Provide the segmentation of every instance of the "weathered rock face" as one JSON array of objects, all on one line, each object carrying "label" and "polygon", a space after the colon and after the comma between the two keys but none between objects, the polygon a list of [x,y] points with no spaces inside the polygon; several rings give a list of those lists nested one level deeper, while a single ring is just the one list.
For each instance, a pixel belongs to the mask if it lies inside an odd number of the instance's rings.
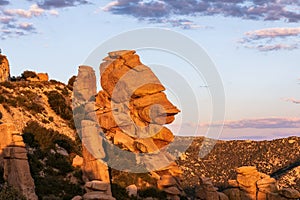
[{"label": "weathered rock face", "polygon": [[246,167],[241,167],[237,169],[237,180],[229,180],[229,184],[232,188],[224,190],[224,193],[228,196],[230,200],[277,200],[296,199],[300,198],[300,194],[296,189],[286,188],[279,190],[276,180],[268,175],[261,173],[257,171],[256,167],[250,166],[244,166]]},{"label": "weathered rock face", "polygon": [[[95,73],[92,68],[85,66],[80,66],[78,75],[75,83],[74,84],[74,94],[76,96],[73,101],[73,108],[80,104],[84,109],[78,112],[74,111],[75,119],[75,123],[78,129],[79,127],[82,141],[83,151],[82,153],[83,157],[82,169],[83,173],[83,179],[86,183],[86,188],[94,189],[96,191],[89,191],[83,197],[83,199],[114,199],[111,194],[110,181],[108,169],[108,166],[102,161],[106,154],[103,147],[103,139],[99,134],[100,131],[97,122],[96,115],[93,98],[96,94],[96,80]],[[105,186],[105,191],[100,191],[94,188],[100,186]],[[94,180],[98,180],[97,184]]]},{"label": "weathered rock face", "polygon": [[[139,56],[135,54],[135,51],[124,50],[109,53],[109,55],[100,66],[101,80],[101,85],[103,90],[98,93],[96,97],[96,112],[99,124],[103,131],[105,136],[112,144],[116,145],[121,149],[136,153],[136,155],[140,153],[156,153],[160,151],[174,139],[172,132],[162,125],[174,122],[176,113],[181,112],[169,101],[164,93],[165,88],[149,67],[146,66],[140,62]],[[182,172],[174,162],[170,162],[171,155],[166,152],[157,160],[152,160],[156,158],[142,158],[136,157],[138,163],[143,163],[147,169],[155,169],[159,171],[155,172],[159,187],[165,191],[172,198],[176,198],[177,195],[182,194],[183,190],[180,187],[179,181],[171,185],[166,186],[161,184],[172,177],[180,176]],[[167,163],[170,165],[161,169],[155,166],[162,163]]]},{"label": "weathered rock face", "polygon": [[10,71],[9,64],[8,60],[6,56],[0,54],[0,82],[8,81],[10,77]]},{"label": "weathered rock face", "polygon": [[196,187],[196,189],[195,194],[197,199],[206,200],[214,200],[218,199],[223,200],[228,200],[228,198],[224,193],[218,192],[218,188],[214,187],[212,183],[211,179],[203,177],[201,177],[200,180],[200,185]]},{"label": "weathered rock face", "polygon": [[28,161],[27,155],[27,151],[21,135],[16,132],[13,124],[0,124],[0,133],[1,161],[2,159],[1,165],[4,170],[4,178],[8,183],[8,184],[13,186],[25,196],[29,200],[37,200],[38,198],[35,193],[35,187],[34,182],[31,176]]},{"label": "weathered rock face", "polygon": [[49,79],[49,77],[47,73],[37,73],[33,72],[35,73],[35,77],[30,77],[26,78],[27,81],[36,82],[44,81],[48,81]]}]

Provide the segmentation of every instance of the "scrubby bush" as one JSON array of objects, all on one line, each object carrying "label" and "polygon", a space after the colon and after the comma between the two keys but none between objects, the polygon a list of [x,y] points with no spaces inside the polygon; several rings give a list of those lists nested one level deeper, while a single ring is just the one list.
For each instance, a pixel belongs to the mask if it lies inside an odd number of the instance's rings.
[{"label": "scrubby bush", "polygon": [[73,90],[74,83],[76,80],[77,76],[72,76],[68,81],[67,87],[71,90]]},{"label": "scrubby bush", "polygon": [[161,191],[156,188],[146,188],[148,189],[140,190],[138,192],[139,197],[144,198],[142,199],[149,197],[151,197],[161,199],[167,199],[167,196],[165,192]]},{"label": "scrubby bush", "polygon": [[10,89],[14,89],[15,87],[16,86],[11,83],[12,82],[6,81],[1,83],[0,84],[0,85],[6,88]]},{"label": "scrubby bush", "polygon": [[77,195],[83,195],[83,190],[80,184],[83,183],[81,177],[76,177],[79,184],[72,184],[66,178],[69,173],[78,173],[78,169],[73,168],[71,164],[71,156],[64,156],[52,151],[56,148],[56,144],[64,148],[68,151],[69,155],[78,154],[80,155],[81,151],[80,146],[81,143],[76,143],[70,139],[68,137],[50,129],[46,129],[36,122],[29,122],[23,130],[23,139],[26,144],[33,149],[32,153],[28,155],[30,170],[36,186],[36,193],[40,199],[53,199],[53,197],[64,200],[64,199],[68,200]]},{"label": "scrubby bush", "polygon": [[1,188],[0,195],[0,199],[3,200],[25,200],[27,199],[14,188],[13,187],[6,184],[4,184]]},{"label": "scrubby bush", "polygon": [[41,126],[38,122],[33,121],[29,121],[23,131],[23,136],[24,142],[30,146],[31,147],[39,147],[43,150],[54,148],[55,148],[56,141],[57,142],[65,145],[65,147],[68,145],[67,149],[68,153],[72,153],[81,154],[81,144],[79,143],[75,144],[75,142],[73,141],[68,137],[58,132],[51,129],[47,129]]},{"label": "scrubby bush", "polygon": [[37,77],[37,74],[35,72],[31,71],[24,71],[21,75],[22,78],[26,80],[28,78],[33,78]]},{"label": "scrubby bush", "polygon": [[46,94],[48,98],[48,102],[53,111],[62,118],[66,120],[72,120],[73,116],[71,107],[68,105],[63,95],[58,92],[54,90],[54,91],[47,92],[44,94]]}]

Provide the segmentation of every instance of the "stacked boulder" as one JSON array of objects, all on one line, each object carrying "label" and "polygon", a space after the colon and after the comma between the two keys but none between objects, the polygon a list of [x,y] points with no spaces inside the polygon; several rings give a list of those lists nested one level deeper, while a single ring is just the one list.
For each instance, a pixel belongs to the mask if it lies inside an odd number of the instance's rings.
[{"label": "stacked boulder", "polygon": [[256,167],[252,166],[245,166],[237,169],[237,179],[227,181],[232,188],[223,191],[229,198],[231,200],[279,200],[296,199],[300,199],[300,193],[296,190],[290,188],[286,188],[279,190],[275,179],[270,177],[270,176],[263,173],[257,171]]},{"label": "stacked boulder", "polygon": [[201,177],[200,180],[200,185],[196,187],[195,192],[196,199],[203,200],[228,200],[228,198],[224,193],[218,192],[218,188],[214,187],[212,183],[211,179],[205,177]]},{"label": "stacked boulder", "polygon": [[23,139],[20,133],[16,132],[14,125],[9,123],[0,124],[0,154],[1,166],[4,170],[4,180],[6,180],[8,184],[12,186],[16,189],[22,194],[29,200],[37,200],[38,198],[35,192],[35,187],[33,179],[31,175],[27,155],[27,151],[24,144]]},{"label": "stacked boulder", "polygon": [[86,183],[85,188],[87,192],[83,197],[77,196],[72,199],[83,199],[113,200],[111,191],[109,174],[108,167],[103,161],[106,155],[103,146],[103,138],[99,134],[100,130],[97,124],[97,121],[93,99],[97,93],[96,90],[96,78],[94,70],[90,67],[86,66],[80,66],[77,78],[74,84],[73,96],[74,120],[77,129],[82,140],[82,159],[79,157],[79,164],[82,168],[83,175],[83,179]]},{"label": "stacked boulder", "polygon": [[[164,92],[165,88],[149,67],[143,65],[135,51],[124,50],[122,51],[110,52],[108,57],[104,58],[104,62],[100,65],[101,81],[101,85],[103,90],[98,93],[96,97],[97,118],[107,140],[121,149],[136,154],[150,154],[160,152],[174,140],[174,135],[170,130],[162,125],[173,123],[175,116],[180,111],[168,100]],[[150,171],[158,170],[152,173],[157,180],[164,181],[163,175],[167,175],[168,179],[172,176],[179,176],[182,172],[175,162],[171,162],[172,158],[167,152],[157,160],[150,159],[142,164]],[[162,186],[171,196],[181,194],[182,190],[173,184],[171,188]],[[154,165],[164,163],[164,159],[168,164],[160,168]],[[140,159],[137,155],[136,162]]]},{"label": "stacked boulder", "polygon": [[85,189],[87,193],[83,196],[83,200],[92,200],[96,199],[107,200],[114,200],[116,199],[111,196],[110,185],[110,184],[106,182],[94,180],[95,181],[87,182],[85,185]]}]

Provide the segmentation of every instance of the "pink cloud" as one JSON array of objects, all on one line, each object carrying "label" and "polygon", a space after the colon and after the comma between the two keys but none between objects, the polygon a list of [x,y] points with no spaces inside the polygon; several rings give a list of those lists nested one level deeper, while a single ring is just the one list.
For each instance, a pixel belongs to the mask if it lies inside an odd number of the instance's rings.
[{"label": "pink cloud", "polygon": [[282,37],[295,36],[300,35],[300,27],[283,27],[281,28],[270,28],[258,30],[246,32],[245,35],[251,38],[259,39],[262,38],[269,38]]},{"label": "pink cloud", "polygon": [[58,11],[54,10],[50,10],[50,11],[44,9],[40,7],[36,4],[32,4],[28,10],[20,9],[10,9],[4,10],[4,14],[11,16],[17,16],[25,18],[28,18],[37,17],[45,14],[48,13],[52,15],[58,15]]},{"label": "pink cloud", "polygon": [[286,99],[285,100],[285,101],[295,103],[296,104],[300,104],[300,100],[297,100],[293,98],[288,98]]}]

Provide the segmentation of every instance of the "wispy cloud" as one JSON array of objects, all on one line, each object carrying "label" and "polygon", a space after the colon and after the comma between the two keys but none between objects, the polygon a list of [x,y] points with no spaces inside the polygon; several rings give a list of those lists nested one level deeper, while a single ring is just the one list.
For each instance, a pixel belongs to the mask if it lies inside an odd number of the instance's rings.
[{"label": "wispy cloud", "polygon": [[57,15],[58,13],[57,11],[51,10],[49,11],[44,9],[40,7],[36,4],[32,4],[28,10],[20,9],[7,9],[3,11],[4,14],[8,16],[16,16],[20,17],[27,18],[37,17],[43,15],[47,13]]},{"label": "wispy cloud", "polygon": [[236,121],[229,121],[225,122],[225,126],[226,128],[237,129],[252,128],[259,129],[263,129],[282,128],[300,128],[300,118],[261,118],[257,119],[248,119]]},{"label": "wispy cloud", "polygon": [[296,104],[300,104],[300,100],[297,100],[293,98],[288,98],[286,99],[285,100],[285,101],[290,102]]},{"label": "wispy cloud", "polygon": [[300,21],[300,14],[298,9],[300,5],[300,2],[296,0],[225,0],[204,1],[206,0],[190,0],[186,1],[168,0],[118,0],[111,2],[101,9],[105,11],[120,15],[127,15],[135,17],[142,20],[153,21],[156,19],[158,24],[162,18],[170,18],[194,16],[205,16],[220,15],[245,19],[272,21],[284,20],[288,22],[296,22]]},{"label": "wispy cloud", "polygon": [[9,4],[9,1],[5,0],[0,0],[0,6],[7,5]]},{"label": "wispy cloud", "polygon": [[[0,18],[1,25],[0,26],[0,35],[1,39],[5,39],[11,37],[15,37],[33,34],[38,32],[37,31],[33,23],[29,21],[30,19],[49,15],[56,15],[56,16],[60,13],[56,10],[47,10],[43,8],[36,4],[32,4],[28,9],[19,8],[15,9],[10,9],[2,8],[0,11],[2,15]],[[26,19],[26,21],[23,20]]]},{"label": "wispy cloud", "polygon": [[287,50],[293,50],[298,49],[300,48],[298,36],[300,36],[300,27],[276,27],[274,28],[269,28],[252,31],[246,32],[244,37],[237,42],[241,43],[245,48],[258,49],[256,50],[267,52],[265,51]]},{"label": "wispy cloud", "polygon": [[0,38],[4,39],[12,37],[16,37],[25,35],[29,35],[34,33],[38,33],[37,29],[33,23],[31,19],[40,17],[45,16],[58,16],[60,8],[70,7],[74,7],[91,3],[87,0],[41,0],[43,1],[37,0],[26,0],[32,4],[28,9],[20,8],[14,8],[13,9],[14,5],[7,6],[11,2],[4,0],[0,0]]},{"label": "wispy cloud", "polygon": [[199,124],[191,124],[193,123],[182,124],[183,126],[192,127],[198,126],[199,128],[203,127],[214,126],[224,126],[224,128],[235,129],[244,129],[248,128],[257,129],[262,129],[283,128],[300,128],[300,118],[296,118],[290,117],[291,118],[283,117],[270,117],[266,118],[254,118],[250,119],[234,120],[228,120],[221,123],[217,122],[216,122],[212,124],[205,123]]},{"label": "wispy cloud", "polygon": [[271,38],[282,37],[296,36],[300,35],[300,27],[281,27],[277,28],[270,28],[258,30],[246,32],[245,35],[250,38],[255,39]]}]

